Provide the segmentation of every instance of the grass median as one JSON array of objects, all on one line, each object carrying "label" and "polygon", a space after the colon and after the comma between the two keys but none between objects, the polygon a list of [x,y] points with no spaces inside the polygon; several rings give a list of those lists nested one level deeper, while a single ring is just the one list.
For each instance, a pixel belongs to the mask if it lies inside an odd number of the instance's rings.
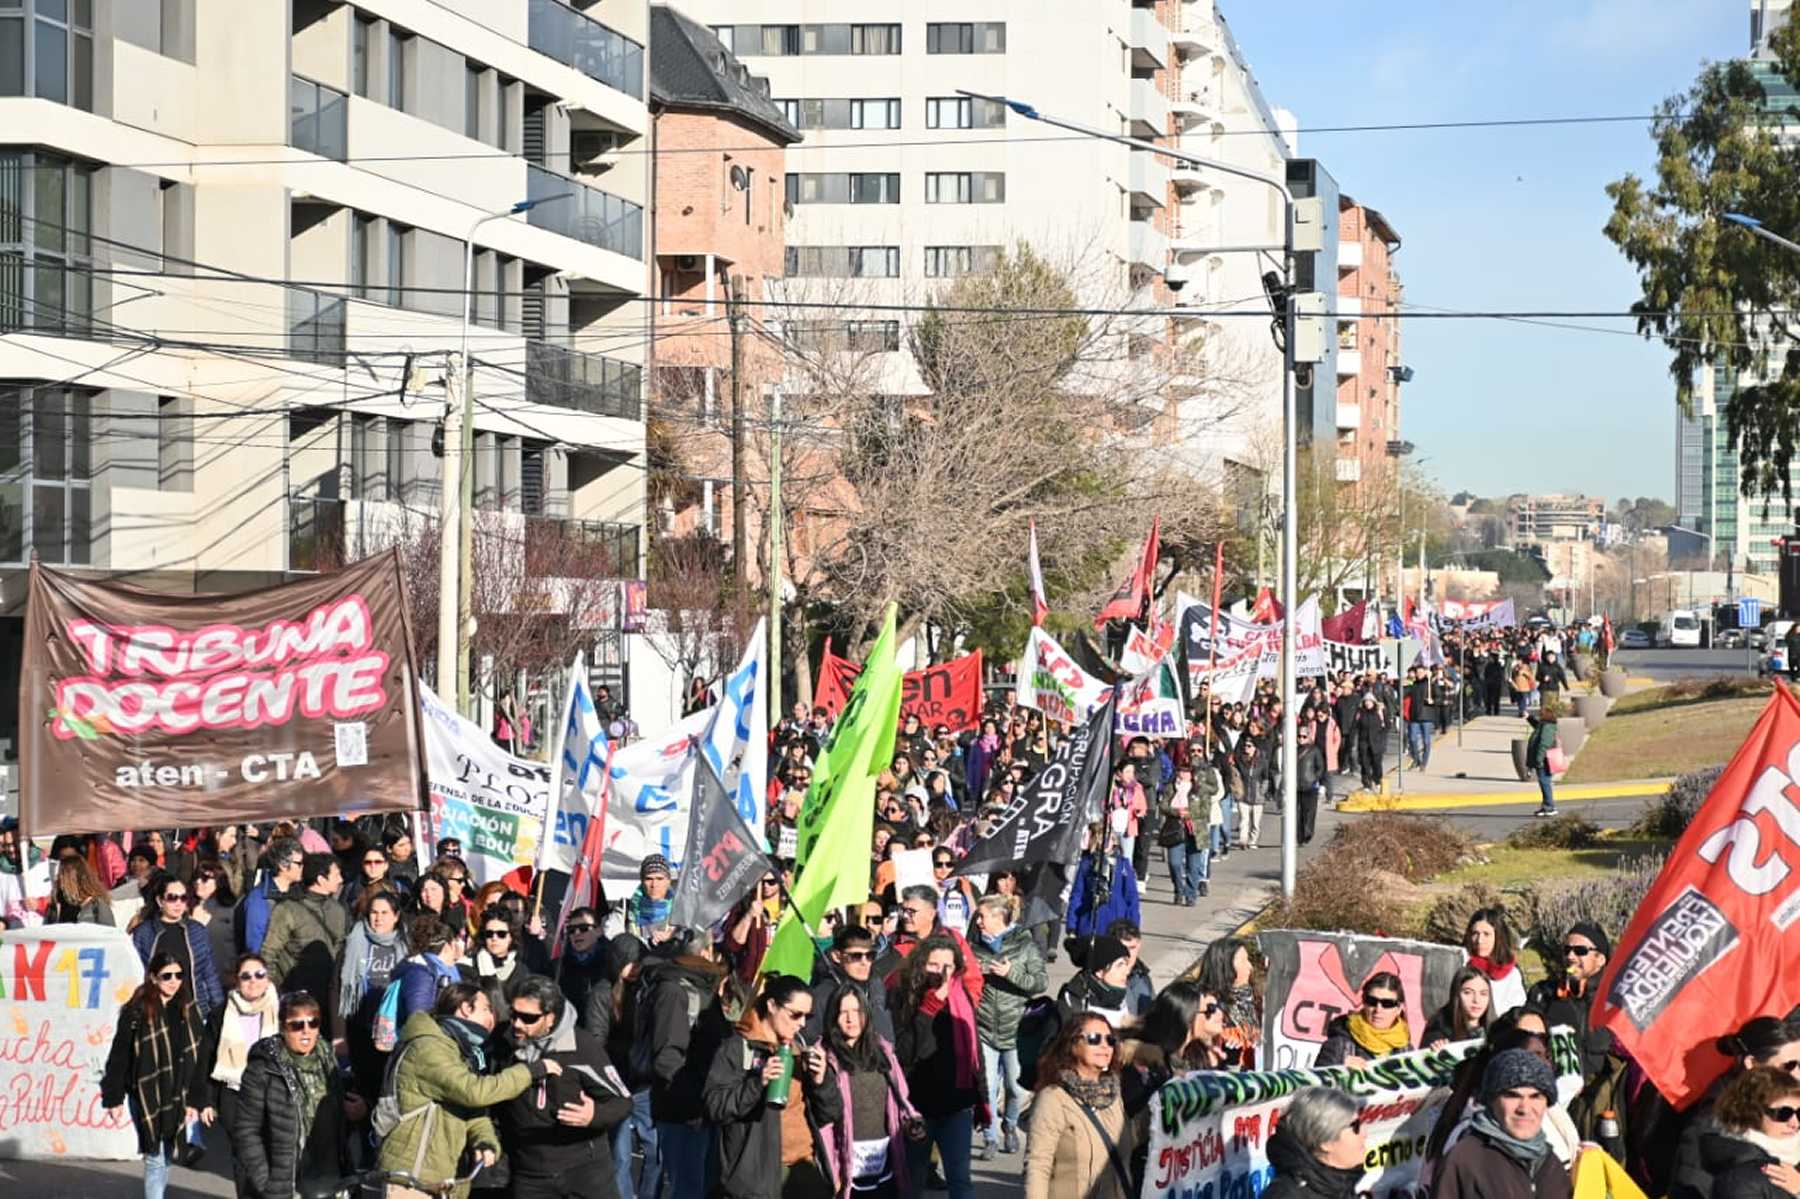
[{"label": "grass median", "polygon": [[1768,701],[1770,683],[1754,679],[1735,678],[1703,682],[1685,681],[1625,696],[1612,708],[1598,730],[1591,731],[1562,782],[1570,784],[1664,778],[1727,761],[1738,748]]}]

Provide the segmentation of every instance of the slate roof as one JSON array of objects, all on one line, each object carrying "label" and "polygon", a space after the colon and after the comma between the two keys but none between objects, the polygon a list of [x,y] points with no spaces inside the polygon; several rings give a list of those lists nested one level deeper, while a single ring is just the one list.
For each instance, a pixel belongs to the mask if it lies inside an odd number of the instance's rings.
[{"label": "slate roof", "polygon": [[653,105],[684,109],[708,109],[734,114],[759,126],[783,144],[799,143],[803,135],[787,120],[780,106],[768,97],[766,79],[751,75],[709,28],[667,5],[651,6],[651,98]]}]

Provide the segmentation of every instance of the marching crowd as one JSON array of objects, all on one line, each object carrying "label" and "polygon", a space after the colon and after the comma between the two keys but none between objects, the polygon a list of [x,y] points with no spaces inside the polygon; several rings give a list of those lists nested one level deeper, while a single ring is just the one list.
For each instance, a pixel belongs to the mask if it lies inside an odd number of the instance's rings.
[{"label": "marching crowd", "polygon": [[[359,1169],[395,1196],[787,1197],[972,1196],[971,1160],[1024,1150],[1022,1189],[1029,1199],[1135,1197],[1145,1169],[1152,1095],[1181,1071],[1255,1069],[1263,1036],[1264,974],[1253,940],[1218,939],[1182,977],[1159,988],[1141,958],[1141,881],[1160,847],[1179,905],[1205,896],[1214,859],[1263,849],[1263,809],[1279,797],[1281,698],[1265,683],[1243,704],[1200,693],[1187,739],[1132,738],[1119,749],[1058,917],[1033,903],[1042,866],[968,875],[958,865],[1056,753],[1062,732],[1033,711],[998,704],[967,734],[907,717],[877,791],[867,901],[827,914],[810,978],[760,972],[788,896],[796,820],[831,721],[800,706],[773,732],[766,836],[778,866],[715,928],[672,925],[671,863],[651,854],[623,902],[566,912],[554,945],[535,897],[496,881],[477,886],[453,838],[421,847],[401,816],[55,839],[53,893],[45,906],[5,897],[7,920],[111,924],[128,930],[146,978],[121,1015],[101,1086],[102,1101],[136,1129],[148,1199],[162,1199],[171,1164],[193,1164],[223,1139],[239,1196],[275,1199],[349,1185]],[[1416,997],[1429,1019],[1410,1028],[1403,980],[1382,972],[1363,983],[1359,1008],[1331,1021],[1317,1062],[1355,1067],[1411,1049],[1477,1039],[1430,1138],[1425,1173],[1433,1199],[1569,1199],[1571,1163],[1584,1141],[1605,1144],[1651,1192],[1687,1199],[1767,1199],[1800,1194],[1800,1013],[1755,1013],[1725,1046],[1737,1065],[1694,1110],[1675,1112],[1586,1015],[1611,950],[1607,929],[1577,923],[1562,938],[1563,971],[1527,989],[1505,913],[1488,908],[1468,921],[1465,965],[1443,993]],[[1444,636],[1444,663],[1408,673],[1304,680],[1297,723],[1298,840],[1311,840],[1318,805],[1349,771],[1378,786],[1389,733],[1402,726],[1422,766],[1434,732],[1465,711],[1536,710],[1540,759],[1551,749],[1566,646],[1553,635],[1510,630]],[[1348,1199],[1368,1155],[1357,1100],[1341,1090],[1309,1088],[1292,1100],[1268,1149],[1275,1199]],[[1582,1095],[1560,1109],[1548,1030],[1576,1029]],[[18,876],[35,848],[0,830],[0,879]],[[906,851],[929,851],[932,882],[900,877]],[[1065,953],[1075,974],[1052,993],[1049,968]]]}]

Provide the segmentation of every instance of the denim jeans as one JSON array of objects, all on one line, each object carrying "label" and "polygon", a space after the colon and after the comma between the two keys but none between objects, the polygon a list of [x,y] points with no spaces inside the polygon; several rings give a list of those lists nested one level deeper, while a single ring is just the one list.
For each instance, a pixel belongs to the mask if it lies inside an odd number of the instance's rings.
[{"label": "denim jeans", "polygon": [[1167,849],[1171,879],[1178,899],[1191,900],[1198,897],[1198,884],[1207,881],[1209,876],[1209,845],[1194,838],[1185,838]]},{"label": "denim jeans", "polygon": [[973,1109],[966,1109],[939,1117],[927,1117],[925,1121],[928,1136],[924,1140],[908,1143],[908,1167],[915,1193],[926,1193],[925,1181],[929,1175],[931,1148],[936,1145],[948,1187],[948,1199],[973,1199],[974,1194],[971,1177]]},{"label": "denim jeans", "polygon": [[1422,769],[1428,765],[1434,726],[1430,722],[1418,721],[1407,721],[1406,728],[1407,750],[1417,768]]},{"label": "denim jeans", "polygon": [[159,1147],[159,1153],[155,1155],[146,1155],[142,1158],[144,1165],[144,1189],[145,1199],[163,1199],[166,1190],[171,1161],[170,1156],[170,1146],[166,1143]]},{"label": "denim jeans", "polygon": [[1544,764],[1537,768],[1537,779],[1542,799],[1543,808],[1554,811],[1556,807],[1553,790],[1553,775],[1548,765]]},{"label": "denim jeans", "polygon": [[1121,835],[1119,839],[1121,859],[1132,859],[1134,848],[1138,837]]},{"label": "denim jeans", "polygon": [[[661,1172],[657,1131],[651,1117],[650,1091],[646,1089],[632,1094],[632,1112],[612,1130],[612,1150],[620,1199],[656,1199]],[[633,1179],[633,1158],[635,1145],[642,1145],[644,1161],[637,1183]]]},{"label": "denim jeans", "polygon": [[[988,1141],[998,1143],[1003,1130],[1017,1131],[1021,1108],[1026,1094],[1020,1083],[1020,1061],[1016,1047],[1004,1050],[998,1049],[983,1042],[981,1046],[987,1080],[989,1109],[992,1114],[989,1125],[984,1134]],[[1000,1100],[1004,1092],[1004,1105]]]},{"label": "denim jeans", "polygon": [[1227,790],[1220,798],[1222,825],[1213,827],[1212,848],[1215,853],[1230,849],[1231,833],[1234,827],[1235,800]]},{"label": "denim jeans", "polygon": [[[716,1184],[719,1170],[714,1131],[710,1126],[658,1121],[655,1126],[662,1169],[663,1191],[672,1199],[710,1195]],[[965,1162],[968,1155],[965,1147]]]}]

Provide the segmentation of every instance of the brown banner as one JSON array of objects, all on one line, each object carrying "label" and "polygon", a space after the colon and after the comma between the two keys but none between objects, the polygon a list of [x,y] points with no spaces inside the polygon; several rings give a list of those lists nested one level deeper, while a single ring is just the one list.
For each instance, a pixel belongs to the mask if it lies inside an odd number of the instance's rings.
[{"label": "brown banner", "polygon": [[30,835],[193,826],[420,807],[425,775],[412,644],[397,555],[391,552],[329,574],[239,595],[167,595],[119,583],[88,581],[35,565],[31,569],[20,702],[22,824]]}]

